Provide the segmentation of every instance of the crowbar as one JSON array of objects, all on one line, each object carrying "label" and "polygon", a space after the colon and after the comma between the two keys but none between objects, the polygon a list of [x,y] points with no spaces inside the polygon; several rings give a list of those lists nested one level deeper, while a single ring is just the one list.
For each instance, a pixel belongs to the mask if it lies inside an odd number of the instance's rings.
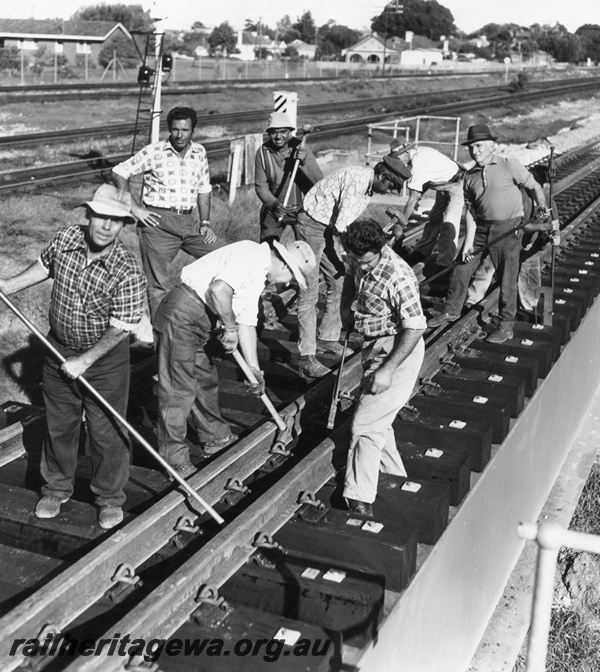
[{"label": "crowbar", "polygon": [[[277,411],[266,393],[263,393],[260,397],[273,419],[279,430],[283,432],[287,429],[287,425]],[[259,384],[254,374],[239,351],[236,349],[231,353],[239,366],[250,383],[254,385]]]},{"label": "crowbar", "polygon": [[349,335],[346,335],[343,346],[343,351],[341,357],[340,366],[338,370],[334,391],[330,407],[327,425],[327,429],[333,429],[335,421],[340,394],[340,387],[343,370],[348,344]]},{"label": "crowbar", "polygon": [[[84,378],[80,376],[76,380],[119,422],[126,428],[129,432],[159,463],[170,475],[194,499],[220,524],[224,524],[224,520],[180,475],[177,471],[173,469],[130,423],[118,413],[106,399]],[[0,298],[5,304],[33,333],[58,360],[62,364],[66,362],[66,358],[56,349],[25,315],[0,291]]]}]

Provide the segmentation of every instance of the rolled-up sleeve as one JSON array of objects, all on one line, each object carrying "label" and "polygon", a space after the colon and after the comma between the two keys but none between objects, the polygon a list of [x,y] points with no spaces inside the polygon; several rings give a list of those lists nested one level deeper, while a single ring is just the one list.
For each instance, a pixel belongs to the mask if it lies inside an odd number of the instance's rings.
[{"label": "rolled-up sleeve", "polygon": [[406,276],[394,284],[394,294],[391,302],[395,303],[395,311],[399,318],[399,322],[402,329],[409,329],[422,330],[426,328],[427,322],[422,310],[419,290],[418,281],[412,272],[410,276]]},{"label": "rolled-up sleeve", "polygon": [[130,331],[141,322],[144,311],[144,299],[146,288],[146,279],[143,274],[137,272],[129,274],[122,280],[113,296],[110,309],[109,322],[110,326],[125,331]]}]

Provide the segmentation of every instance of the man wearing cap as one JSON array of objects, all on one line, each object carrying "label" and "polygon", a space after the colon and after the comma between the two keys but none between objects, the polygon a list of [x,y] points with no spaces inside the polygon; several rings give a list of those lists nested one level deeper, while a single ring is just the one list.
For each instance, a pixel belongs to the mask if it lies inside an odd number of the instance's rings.
[{"label": "man wearing cap", "polygon": [[[408,264],[386,245],[386,235],[375,220],[352,222],[343,235],[343,241],[349,257],[349,271],[345,277],[341,307],[343,323],[347,330],[355,330],[364,335],[362,351],[363,367],[363,379],[353,418],[351,440],[346,469],[344,495],[351,511],[372,516],[372,504],[376,496],[379,471],[406,477],[406,472],[397,449],[392,424],[398,412],[410,398],[423,361],[426,321],[421,308],[418,284],[414,273]],[[351,308],[356,301],[354,313]]]},{"label": "man wearing cap", "polygon": [[445,267],[451,264],[456,256],[462,214],[464,207],[463,182],[464,168],[448,157],[437,150],[426,146],[417,147],[414,142],[401,145],[392,144],[392,155],[406,162],[412,173],[406,184],[408,191],[408,200],[402,212],[403,216],[407,219],[412,215],[424,192],[430,189],[435,192],[435,201],[423,230],[422,237],[413,250],[412,259],[416,262],[430,260],[434,247],[437,241],[438,247],[436,257],[437,267]]},{"label": "man wearing cap", "polygon": [[[311,188],[304,198],[303,208],[298,215],[298,238],[308,243],[315,255],[317,265],[307,279],[307,289],[300,292],[298,307],[299,341],[299,372],[310,377],[319,377],[327,374],[330,370],[316,359],[317,352],[341,355],[342,347],[339,342],[341,328],[340,303],[345,267],[336,250],[340,248],[339,237],[366,208],[374,193],[384,194],[392,190],[400,191],[404,182],[411,174],[403,162],[388,155],[372,168],[357,166],[340,169],[328,175]],[[317,333],[317,308],[319,289],[319,268],[323,273],[327,287],[327,295],[324,313]]]},{"label": "man wearing cap", "polygon": [[479,256],[473,256],[473,251],[488,244],[503,234],[509,234],[487,250],[500,282],[499,313],[499,327],[488,336],[487,340],[494,343],[500,343],[512,338],[517,308],[517,287],[522,231],[522,223],[524,213],[520,187],[524,187],[531,192],[539,213],[545,216],[548,212],[544,191],[527,169],[517,161],[497,156],[494,150],[497,137],[492,135],[488,126],[482,124],[469,127],[467,141],[462,144],[468,147],[471,158],[475,161],[475,165],[466,172],[464,186],[467,207],[465,239],[461,253],[463,263],[455,268],[450,279],[449,289],[442,312],[428,321],[428,326],[435,327],[459,319],[468,289],[470,280],[480,261]]},{"label": "man wearing cap", "polygon": [[[266,132],[269,138],[256,153],[255,164],[255,185],[256,193],[263,204],[260,213],[260,241],[280,240],[285,228],[289,226],[295,227],[298,212],[302,205],[303,196],[323,175],[311,149],[292,135],[293,127],[287,114],[279,112],[274,112],[270,115]],[[285,201],[296,161],[298,166],[289,196]]]},{"label": "man wearing cap", "polygon": [[82,415],[85,410],[92,464],[91,489],[96,496],[96,504],[100,507],[99,520],[101,528],[110,529],[123,520],[124,487],[129,477],[129,441],[126,433],[107,412],[76,380],[82,375],[122,416],[126,415],[129,386],[129,333],[142,319],[146,280],[134,257],[118,239],[125,222],[131,221],[129,196],[110,185],[102,185],[86,204],[87,226],[77,225],[59,229],[43,249],[39,258],[26,270],[12,278],[0,280],[0,291],[8,295],[52,278],[53,282],[49,313],[50,331],[47,339],[66,360],[62,365],[51,353],[46,355],[43,368],[43,393],[46,411],[47,433],[42,452],[41,471],[45,483],[34,513],[38,518],[52,518],[58,515],[61,507],[73,494]]},{"label": "man wearing cap", "polygon": [[223,245],[210,226],[211,188],[207,156],[203,146],[192,141],[197,121],[196,111],[187,107],[177,107],[170,110],[167,117],[169,136],[167,140],[146,146],[129,159],[113,168],[111,175],[114,183],[121,190],[130,192],[130,178],[135,175],[143,174],[142,200],[132,199],[132,214],[138,219],[140,249],[144,270],[148,279],[148,299],[152,320],[160,302],[169,288],[169,266],[180,249],[197,258]]},{"label": "man wearing cap", "polygon": [[273,240],[272,245],[244,240],[223,247],[183,268],[180,283],[168,293],[158,309],[154,325],[157,338],[158,364],[158,402],[159,406],[158,437],[160,455],[182,475],[187,476],[194,470],[185,441],[188,418],[192,412],[199,440],[206,454],[216,453],[236,440],[228,424],[220,415],[218,399],[218,374],[215,364],[205,349],[213,329],[220,327],[219,339],[225,353],[231,353],[239,346],[245,359],[257,378],[258,385],[250,387],[250,392],[259,396],[264,392],[264,376],[258,364],[256,328],[260,295],[266,288],[295,281],[302,287],[306,287],[306,278],[315,265],[314,254],[305,242],[291,242],[285,245]]}]

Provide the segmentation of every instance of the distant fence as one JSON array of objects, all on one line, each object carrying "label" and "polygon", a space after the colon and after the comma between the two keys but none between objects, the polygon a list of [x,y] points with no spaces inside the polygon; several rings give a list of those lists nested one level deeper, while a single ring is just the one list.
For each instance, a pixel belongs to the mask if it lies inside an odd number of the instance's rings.
[{"label": "distant fence", "polygon": [[[174,54],[172,71],[165,75],[165,80],[175,82],[190,82],[228,80],[345,77],[368,78],[384,75],[414,74],[431,74],[453,72],[458,74],[481,71],[493,71],[504,72],[505,66],[497,62],[473,63],[449,61],[427,66],[401,66],[397,64],[386,64],[384,74],[380,64],[354,63],[339,61],[317,61],[282,59],[278,60],[243,61],[233,58],[224,59],[183,57]],[[78,54],[74,62],[68,60],[61,55],[47,54],[41,59],[32,51],[20,51],[14,48],[0,48],[0,85],[27,85],[78,82],[137,82],[138,67],[124,69],[119,62],[114,62],[107,68],[101,67],[91,55]],[[519,71],[523,68],[541,67],[539,63],[511,64],[510,70]]]}]

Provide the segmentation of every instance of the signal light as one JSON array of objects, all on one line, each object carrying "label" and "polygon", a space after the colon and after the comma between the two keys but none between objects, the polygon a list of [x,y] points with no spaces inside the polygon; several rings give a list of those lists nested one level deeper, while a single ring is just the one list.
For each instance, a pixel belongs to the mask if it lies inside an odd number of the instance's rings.
[{"label": "signal light", "polygon": [[138,76],[137,80],[140,85],[149,86],[151,83],[152,78],[155,73],[155,70],[147,66],[141,66],[138,71]]},{"label": "signal light", "polygon": [[162,71],[166,73],[170,72],[172,70],[173,62],[173,58],[172,54],[168,53],[166,53],[162,55]]}]

